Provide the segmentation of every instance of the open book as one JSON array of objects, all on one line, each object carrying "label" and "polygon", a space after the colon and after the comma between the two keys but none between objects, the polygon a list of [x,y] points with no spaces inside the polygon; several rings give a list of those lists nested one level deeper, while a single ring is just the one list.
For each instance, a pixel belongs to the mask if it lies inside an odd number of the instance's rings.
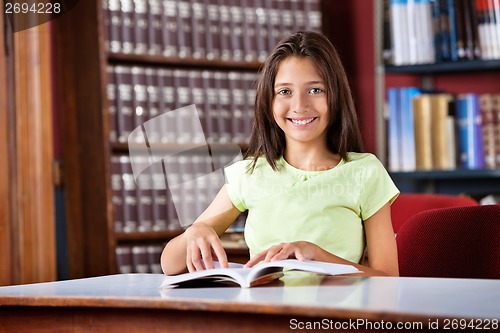
[{"label": "open book", "polygon": [[315,261],[301,261],[294,259],[288,259],[279,261],[261,263],[251,268],[244,268],[242,264],[230,263],[228,268],[222,268],[218,267],[201,271],[170,276],[166,276],[160,288],[211,286],[227,284],[232,285],[238,285],[243,288],[247,288],[266,283],[283,276],[283,270],[297,270],[323,274],[328,275],[335,275],[356,273],[360,271],[353,266]]}]

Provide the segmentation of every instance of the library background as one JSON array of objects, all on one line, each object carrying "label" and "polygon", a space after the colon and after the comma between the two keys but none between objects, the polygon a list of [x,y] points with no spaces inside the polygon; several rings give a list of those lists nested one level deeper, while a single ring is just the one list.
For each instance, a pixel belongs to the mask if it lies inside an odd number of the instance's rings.
[{"label": "library background", "polygon": [[[163,155],[182,152],[167,168],[170,178],[178,180],[200,178],[206,164],[221,166],[235,158],[235,146],[244,151],[249,137],[258,71],[270,50],[282,37],[299,30],[317,30],[328,36],[340,52],[353,90],[366,150],[375,153],[384,163],[401,191],[468,195],[477,200],[497,201],[500,193],[500,20],[499,0],[434,0],[422,1],[356,0],[351,1],[315,0],[93,0],[76,2],[62,15],[30,29],[13,32],[7,16],[1,17],[1,37],[5,50],[0,56],[0,154],[9,157],[0,162],[0,192],[2,196],[0,223],[0,252],[5,253],[0,285],[133,272],[160,272],[159,257],[165,242],[183,231],[178,217],[182,214],[194,217],[218,190],[218,181],[208,178],[183,192],[180,198],[165,188],[163,170],[152,171],[135,182],[129,152],[147,145]],[[242,217],[222,238],[231,261],[244,261],[248,255],[241,233],[245,222]],[[204,137],[189,136],[185,126],[190,114],[185,107],[195,103]],[[134,135],[134,129],[153,118],[165,119],[146,129],[147,137]]]}]

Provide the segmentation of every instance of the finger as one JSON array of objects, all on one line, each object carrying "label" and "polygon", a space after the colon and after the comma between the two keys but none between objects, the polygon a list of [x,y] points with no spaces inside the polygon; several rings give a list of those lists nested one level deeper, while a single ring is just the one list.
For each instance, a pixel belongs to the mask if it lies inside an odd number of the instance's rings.
[{"label": "finger", "polygon": [[249,261],[243,266],[247,268],[252,267],[256,264],[264,259],[267,253],[267,250],[266,250],[259,253],[249,260]]},{"label": "finger", "polygon": [[188,252],[186,258],[186,266],[188,270],[188,272],[192,272],[196,271],[196,270],[193,264],[192,265],[192,261],[189,251]]},{"label": "finger", "polygon": [[213,261],[212,252],[210,247],[206,245],[201,247],[201,259],[204,266],[204,269],[212,269],[214,268]]},{"label": "finger", "polygon": [[284,249],[284,245],[283,244],[279,244],[270,248],[266,256],[264,261],[270,261],[279,253]]},{"label": "finger", "polygon": [[296,249],[294,254],[296,259],[300,261],[303,261],[307,260],[307,259],[301,250],[297,248],[298,249]]},{"label": "finger", "polygon": [[285,250],[284,249],[274,255],[273,257],[268,260],[270,261],[276,261],[288,259],[290,257],[289,253]]},{"label": "finger", "polygon": [[228,266],[228,262],[226,253],[222,245],[219,241],[217,241],[212,244],[212,249],[222,269],[223,268],[227,268]]},{"label": "finger", "polygon": [[201,259],[200,249],[197,247],[195,247],[195,248],[191,250],[191,263],[193,266],[195,271],[205,270],[202,262]]}]

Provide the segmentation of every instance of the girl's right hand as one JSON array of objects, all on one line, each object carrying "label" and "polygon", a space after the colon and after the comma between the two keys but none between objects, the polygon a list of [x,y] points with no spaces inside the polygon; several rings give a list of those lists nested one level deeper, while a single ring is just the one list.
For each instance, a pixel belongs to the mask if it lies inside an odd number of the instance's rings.
[{"label": "girl's right hand", "polygon": [[202,222],[196,222],[183,232],[186,240],[186,265],[189,272],[193,272],[201,270],[214,268],[214,260],[219,262],[222,268],[228,268],[227,257],[220,240],[215,230],[208,225]]}]

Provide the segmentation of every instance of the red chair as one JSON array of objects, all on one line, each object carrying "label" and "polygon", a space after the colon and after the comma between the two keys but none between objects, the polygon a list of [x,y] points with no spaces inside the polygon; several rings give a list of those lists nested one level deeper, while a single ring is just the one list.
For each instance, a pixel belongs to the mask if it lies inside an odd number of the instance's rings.
[{"label": "red chair", "polygon": [[391,204],[391,215],[394,232],[397,233],[401,226],[411,217],[423,211],[432,209],[462,206],[476,206],[480,204],[471,197],[454,195],[428,194],[421,193],[417,194],[413,194],[401,193],[397,199]]},{"label": "red chair", "polygon": [[396,237],[399,261],[400,276],[428,277],[469,278],[481,278],[500,279],[500,205],[486,205],[482,206],[456,207],[431,210],[420,213],[414,216],[401,226]]}]

